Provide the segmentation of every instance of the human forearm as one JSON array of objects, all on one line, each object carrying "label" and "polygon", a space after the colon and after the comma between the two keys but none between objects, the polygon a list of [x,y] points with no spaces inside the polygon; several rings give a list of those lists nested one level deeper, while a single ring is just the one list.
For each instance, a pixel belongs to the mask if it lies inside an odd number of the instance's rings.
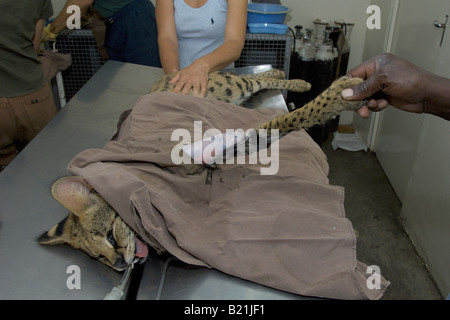
[{"label": "human forearm", "polygon": [[369,115],[369,110],[377,112],[382,110],[391,105],[401,110],[417,113],[425,113],[432,114],[450,120],[450,79],[438,76],[408,61],[390,54],[385,53],[374,57],[349,71],[348,76],[364,78],[364,81],[353,87],[343,90],[342,95],[345,100],[367,100],[366,104],[357,112],[366,119]]},{"label": "human forearm", "polygon": [[206,93],[208,78],[208,73],[222,69],[238,58],[243,47],[237,42],[229,41],[224,44],[211,53],[195,60],[192,64],[181,70],[173,77],[170,83],[177,83],[173,91],[176,93],[188,94],[192,88],[193,95],[197,95],[204,96]]},{"label": "human forearm", "polygon": [[33,45],[36,52],[39,52],[41,43],[42,32],[44,28],[45,21],[43,19],[39,19],[36,23],[35,33],[33,39]]},{"label": "human forearm", "polygon": [[[190,64],[177,72],[169,83],[175,84],[174,93],[188,94],[191,90],[194,95],[204,96],[206,93],[208,78],[210,72],[222,69],[238,59],[244,45],[245,40],[247,1],[243,0],[228,0],[228,6],[227,19],[224,36],[224,43],[212,52],[199,58]],[[159,38],[159,44],[164,44],[160,48],[160,54],[165,72],[171,71],[168,67],[168,61],[174,56],[166,56],[165,53],[170,54],[170,51],[161,40],[170,40],[178,45],[177,33],[175,26],[173,1],[167,0],[158,0],[156,7],[156,18],[158,26]],[[176,51],[177,63],[179,63],[179,54],[178,47],[174,50],[172,46],[172,53]]]},{"label": "human forearm", "polygon": [[450,79],[449,79],[435,75],[429,75],[430,79],[424,79],[423,83],[426,89],[426,94],[424,104],[424,112],[426,113],[435,115],[447,120],[450,120]]},{"label": "human forearm", "polygon": [[235,40],[229,40],[215,50],[211,53],[202,57],[194,62],[201,64],[204,69],[209,73],[215,71],[220,70],[229,65],[233,62],[237,60],[240,56],[243,46],[243,42]]},{"label": "human forearm", "polygon": [[224,38],[224,43],[213,51],[213,52],[197,60],[204,65],[208,73],[214,71],[220,70],[229,65],[240,57],[241,52],[244,47],[247,23],[247,1],[243,0],[228,0],[228,10]]},{"label": "human forearm", "polygon": [[161,64],[165,73],[167,74],[172,73],[179,70],[179,60],[178,47],[177,43],[166,39],[159,39],[158,42]]},{"label": "human forearm", "polygon": [[157,0],[155,8],[155,14],[158,32],[158,44],[161,64],[166,74],[172,73],[179,70],[179,54],[178,41],[174,16],[174,3],[170,0]]}]

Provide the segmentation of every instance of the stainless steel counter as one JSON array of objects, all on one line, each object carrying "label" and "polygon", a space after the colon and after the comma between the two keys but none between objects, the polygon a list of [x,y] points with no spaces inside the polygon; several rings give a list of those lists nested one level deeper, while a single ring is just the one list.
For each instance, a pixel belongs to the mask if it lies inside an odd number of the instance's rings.
[{"label": "stainless steel counter", "polygon": [[[69,161],[79,152],[87,148],[102,147],[112,136],[116,129],[118,118],[122,111],[131,108],[138,97],[148,91],[154,81],[164,73],[160,69],[120,63],[111,61],[105,64],[59,113],[0,175],[0,299],[101,299],[121,280],[121,275],[87,256],[66,246],[42,246],[37,243],[36,238],[65,217],[68,212],[50,195],[50,187],[55,180],[68,174],[66,168]],[[67,289],[66,281],[73,273],[67,273],[67,268],[72,265],[80,267],[81,281],[81,289]]]},{"label": "stainless steel counter", "polygon": [[[287,109],[286,103],[280,90],[265,90],[258,93],[251,97],[245,102],[243,106],[250,109],[276,108],[279,108],[288,112],[288,107]],[[251,74],[264,72],[272,69],[272,65],[260,65],[256,66],[253,66],[230,69],[229,71],[239,75],[246,74]]]},{"label": "stainless steel counter", "polygon": [[[113,136],[120,113],[132,107],[139,96],[148,92],[155,80],[164,74],[162,69],[108,61],[26,148],[0,175],[0,299],[101,299],[121,280],[121,275],[83,253],[66,246],[42,246],[37,243],[36,238],[65,217],[68,212],[51,196],[50,187],[54,181],[67,174],[66,165],[76,154],[85,149],[101,147]],[[259,299],[298,298],[292,295],[229,276],[213,270],[188,266],[176,261],[171,261],[168,266],[160,297],[166,299]],[[155,299],[159,285],[166,256],[153,255],[145,265],[137,299]],[[75,274],[68,268],[75,265],[79,267],[81,289],[69,289],[67,285]],[[287,110],[280,93],[268,91],[268,95],[275,96],[277,102],[268,104]]]},{"label": "stainless steel counter", "polygon": [[153,300],[157,299],[166,300],[302,300],[307,298],[261,285],[226,274],[217,270],[204,267],[191,266],[169,256],[158,256],[152,255],[151,260],[146,263],[136,296],[136,300]]}]

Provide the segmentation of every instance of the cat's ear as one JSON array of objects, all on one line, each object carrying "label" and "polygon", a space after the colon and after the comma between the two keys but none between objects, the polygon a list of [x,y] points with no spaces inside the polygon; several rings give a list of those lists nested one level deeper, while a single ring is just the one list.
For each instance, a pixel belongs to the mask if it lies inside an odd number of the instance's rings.
[{"label": "cat's ear", "polygon": [[73,213],[78,216],[82,215],[86,210],[92,203],[91,195],[93,191],[92,187],[81,177],[75,176],[68,176],[70,177],[65,177],[58,180],[54,183],[51,189],[51,192],[54,198],[59,202],[67,209]]},{"label": "cat's ear", "polygon": [[59,223],[43,234],[38,238],[38,242],[45,245],[72,244],[74,239],[75,229],[77,224],[78,218],[82,216],[93,203],[92,197],[93,191],[92,187],[81,177],[75,176],[68,176],[58,180],[52,185],[51,192],[54,198],[70,211],[69,215]]}]

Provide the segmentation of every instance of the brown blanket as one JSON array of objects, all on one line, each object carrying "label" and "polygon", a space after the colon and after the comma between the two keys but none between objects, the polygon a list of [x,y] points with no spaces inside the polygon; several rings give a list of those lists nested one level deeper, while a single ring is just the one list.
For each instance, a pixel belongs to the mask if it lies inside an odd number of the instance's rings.
[{"label": "brown blanket", "polygon": [[88,149],[77,155],[67,167],[70,173],[84,177],[118,212],[125,221],[148,243],[160,252],[167,251],[187,263],[212,267],[229,274],[272,287],[298,294],[343,299],[379,299],[390,282],[382,278],[380,288],[369,289],[366,283],[371,274],[366,273],[368,267],[356,259],[356,238],[351,223],[345,217],[343,187],[328,185],[328,166],[325,155],[304,131],[291,133],[279,141],[279,167],[276,175],[261,175],[260,169],[270,164],[222,164],[214,171],[195,164],[174,165],[171,154],[179,139],[170,140],[175,129],[189,130],[194,139],[194,121],[202,121],[202,131],[213,127],[223,132],[227,129],[250,129],[283,112],[275,109],[251,110],[218,101],[166,93],[156,93],[140,97],[132,111],[121,115],[116,136],[101,149]]}]

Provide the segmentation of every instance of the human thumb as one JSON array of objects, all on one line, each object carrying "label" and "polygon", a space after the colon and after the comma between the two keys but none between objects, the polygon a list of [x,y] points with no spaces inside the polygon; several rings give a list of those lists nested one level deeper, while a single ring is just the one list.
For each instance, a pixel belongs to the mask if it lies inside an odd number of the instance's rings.
[{"label": "human thumb", "polygon": [[180,75],[178,71],[168,83],[171,84],[177,83],[180,79]]},{"label": "human thumb", "polygon": [[346,100],[352,100],[353,95],[354,97],[354,92],[353,88],[348,88],[344,89],[341,93],[342,98]]},{"label": "human thumb", "polygon": [[376,77],[373,76],[367,79],[356,85],[345,89],[341,93],[341,95],[344,100],[364,100],[370,97],[379,91],[380,86],[376,82]]}]

